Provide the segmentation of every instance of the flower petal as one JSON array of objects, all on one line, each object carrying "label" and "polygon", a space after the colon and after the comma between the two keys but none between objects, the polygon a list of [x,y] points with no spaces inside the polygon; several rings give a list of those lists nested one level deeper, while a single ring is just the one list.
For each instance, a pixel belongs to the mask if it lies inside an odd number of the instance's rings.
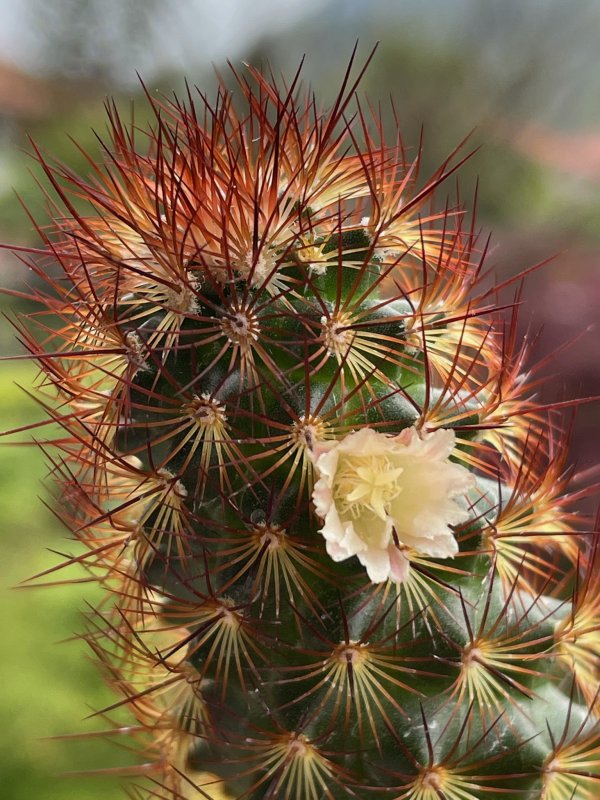
[{"label": "flower petal", "polygon": [[374,583],[380,583],[387,580],[390,575],[390,558],[388,550],[370,549],[358,554],[359,561],[365,566],[370,580]]}]

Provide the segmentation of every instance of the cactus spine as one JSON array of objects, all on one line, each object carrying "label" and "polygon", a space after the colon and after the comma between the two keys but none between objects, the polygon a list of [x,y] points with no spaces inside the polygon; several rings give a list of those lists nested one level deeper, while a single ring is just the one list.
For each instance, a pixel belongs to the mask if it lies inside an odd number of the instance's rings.
[{"label": "cactus spine", "polygon": [[56,212],[52,231],[40,230],[52,269],[31,261],[49,287],[36,293],[42,309],[22,326],[23,339],[42,370],[38,393],[50,419],[63,427],[52,461],[65,522],[80,543],[74,557],[105,588],[107,600],[90,619],[87,641],[132,720],[126,732],[140,753],[138,775],[125,786],[130,798],[340,800],[347,797],[398,800],[591,800],[600,794],[600,723],[597,716],[600,572],[598,540],[577,513],[578,494],[569,488],[564,426],[553,409],[537,404],[527,345],[517,342],[515,304],[501,300],[481,282],[485,252],[471,214],[444,198],[446,182],[460,164],[454,154],[432,177],[419,175],[420,152],[409,155],[400,140],[385,145],[378,114],[351,108],[357,84],[348,75],[332,108],[323,112],[296,79],[284,90],[249,67],[232,93],[222,88],[212,106],[203,96],[151,102],[156,120],[145,134],[123,124],[112,106],[105,161],[86,180],[40,159],[67,213]]}]

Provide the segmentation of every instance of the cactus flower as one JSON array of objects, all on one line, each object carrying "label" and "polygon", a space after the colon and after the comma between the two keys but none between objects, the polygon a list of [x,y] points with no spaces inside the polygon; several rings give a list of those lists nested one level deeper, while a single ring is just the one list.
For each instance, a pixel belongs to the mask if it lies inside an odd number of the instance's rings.
[{"label": "cactus flower", "polygon": [[448,429],[420,435],[414,427],[405,429],[400,435],[392,437],[365,427],[337,441],[325,441],[314,446],[313,457],[319,477],[312,491],[316,512],[325,521],[320,531],[326,541],[327,551],[334,561],[341,561],[355,555],[365,567],[371,581],[377,583],[390,579],[400,583],[407,578],[411,551],[437,558],[451,558],[459,551],[451,526],[465,522],[469,514],[466,506],[458,501],[474,484],[474,478],[465,467],[448,461],[454,447],[454,433]]}]

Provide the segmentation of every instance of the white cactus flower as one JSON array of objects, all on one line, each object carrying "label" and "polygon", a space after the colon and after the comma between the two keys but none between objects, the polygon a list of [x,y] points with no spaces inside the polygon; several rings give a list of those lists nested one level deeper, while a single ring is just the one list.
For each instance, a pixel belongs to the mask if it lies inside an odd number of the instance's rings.
[{"label": "white cactus flower", "polygon": [[399,436],[390,436],[365,427],[337,441],[324,441],[317,444],[311,454],[319,477],[314,486],[313,499],[316,511],[323,521],[320,532],[325,538],[327,551],[334,561],[341,561],[356,555],[365,568],[372,582],[379,583],[389,579],[398,583],[407,579],[411,552],[442,558],[454,557],[459,549],[451,526],[465,522],[469,515],[466,505],[457,501],[474,485],[474,478],[466,468],[447,460],[454,449],[454,433],[450,429],[421,434],[413,427],[405,430]]}]

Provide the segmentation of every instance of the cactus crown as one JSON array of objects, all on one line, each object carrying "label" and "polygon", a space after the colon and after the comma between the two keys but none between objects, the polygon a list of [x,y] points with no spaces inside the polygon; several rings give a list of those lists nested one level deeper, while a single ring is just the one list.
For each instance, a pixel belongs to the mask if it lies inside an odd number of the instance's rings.
[{"label": "cactus crown", "polygon": [[67,214],[56,211],[51,230],[41,230],[50,267],[31,260],[49,288],[34,290],[42,310],[20,327],[23,340],[42,370],[37,394],[51,421],[63,427],[52,461],[64,521],[80,543],[73,559],[106,589],[107,599],[91,618],[86,637],[105,674],[133,719],[126,732],[142,755],[127,790],[131,798],[338,800],[345,797],[399,800],[593,799],[600,787],[600,725],[597,714],[600,554],[575,507],[587,490],[569,491],[564,426],[555,409],[537,403],[528,343],[517,340],[515,303],[500,302],[482,279],[486,247],[479,242],[473,214],[444,196],[447,180],[462,163],[455,152],[431,177],[420,175],[420,152],[384,142],[379,112],[355,103],[356,82],[347,75],[332,108],[323,111],[296,78],[283,88],[249,67],[230,92],[222,86],[212,104],[202,95],[150,102],[156,118],[145,133],[123,124],[113,105],[104,160],[86,180],[40,158]]}]

